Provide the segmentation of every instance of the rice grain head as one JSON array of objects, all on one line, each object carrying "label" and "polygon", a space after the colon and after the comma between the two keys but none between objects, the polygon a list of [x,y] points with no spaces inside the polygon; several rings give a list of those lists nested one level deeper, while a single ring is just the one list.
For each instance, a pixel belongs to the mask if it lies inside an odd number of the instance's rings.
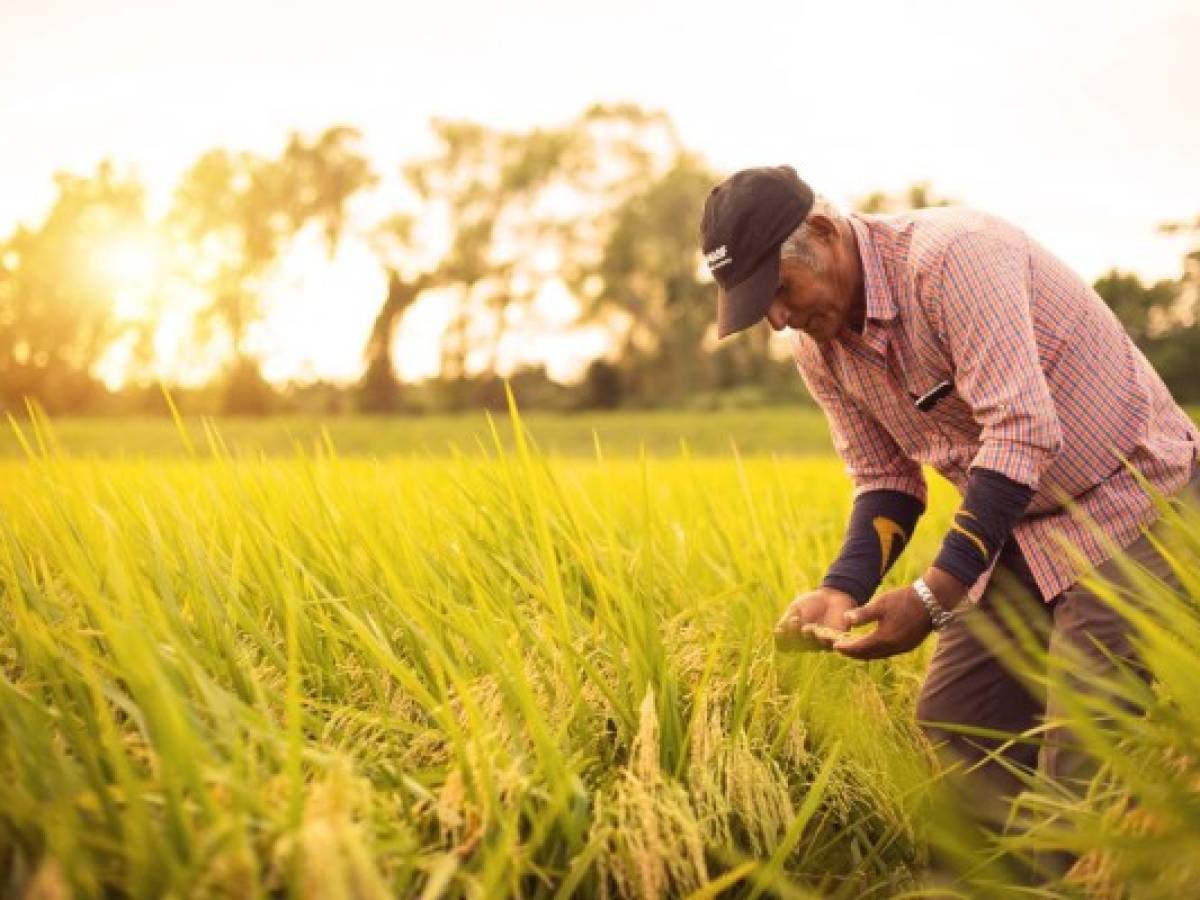
[{"label": "rice grain head", "polygon": [[300,855],[300,896],[314,900],[385,900],[392,894],[375,865],[369,839],[358,819],[358,811],[365,803],[370,789],[366,784],[352,777],[346,764],[334,767],[326,780],[309,786],[297,845]]}]

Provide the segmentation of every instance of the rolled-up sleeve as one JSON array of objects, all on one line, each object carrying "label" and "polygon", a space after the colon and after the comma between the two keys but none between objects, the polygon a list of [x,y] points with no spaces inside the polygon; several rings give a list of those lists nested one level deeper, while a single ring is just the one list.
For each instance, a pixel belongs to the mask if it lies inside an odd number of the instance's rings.
[{"label": "rolled-up sleeve", "polygon": [[835,448],[853,482],[855,496],[872,490],[887,489],[907,493],[926,503],[927,487],[920,465],[905,454],[888,431],[845,393],[822,365],[805,359],[803,353],[796,351],[795,357],[798,370],[809,392],[824,412],[829,424]]},{"label": "rolled-up sleeve", "polygon": [[950,244],[945,254],[939,293],[940,328],[953,361],[955,389],[981,428],[980,447],[970,466],[991,469],[1037,491],[1040,477],[1062,448],[1062,429],[1040,364],[1031,309],[1029,248],[1019,237],[980,231],[963,235]]}]

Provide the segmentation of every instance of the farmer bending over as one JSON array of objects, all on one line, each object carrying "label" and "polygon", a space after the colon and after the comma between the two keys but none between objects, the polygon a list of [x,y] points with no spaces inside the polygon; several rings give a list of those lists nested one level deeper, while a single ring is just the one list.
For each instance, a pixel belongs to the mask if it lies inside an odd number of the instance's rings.
[{"label": "farmer bending over", "polygon": [[[793,353],[802,378],[828,419],[835,446],[854,484],[854,501],[844,545],[817,588],[794,599],[776,629],[781,636],[803,636],[857,660],[871,660],[911,651],[935,630],[940,636],[918,700],[918,717],[930,738],[959,757],[975,762],[998,744],[935,723],[1022,733],[1057,704],[1010,671],[967,625],[964,609],[1005,629],[999,610],[1020,591],[1042,602],[1020,606],[1052,655],[1069,645],[1085,653],[1097,671],[1112,670],[1111,655],[1134,662],[1128,625],[1079,581],[1086,567],[1119,582],[1121,574],[1092,527],[1168,583],[1179,583],[1142,531],[1158,516],[1152,500],[1121,459],[1129,461],[1161,494],[1200,493],[1199,432],[1097,294],[1066,265],[1015,226],[986,213],[959,208],[929,209],[888,216],[840,214],[786,166],[739,171],[711,191],[702,218],[702,250],[718,286],[718,337],[724,337],[766,319],[774,330],[793,329]],[[959,489],[963,499],[934,559],[914,583],[875,595],[878,585],[911,537],[927,500],[921,464],[930,465]],[[1083,754],[1050,738],[1039,762],[1048,775],[1077,784],[1095,771]],[[1012,797],[1021,781],[994,760],[973,776],[987,797]],[[1039,765],[1037,745],[1017,742],[1004,751],[1009,761],[1031,768]],[[863,637],[829,635],[866,622],[877,626]],[[1088,560],[1081,568],[1055,537],[1062,535]]]}]

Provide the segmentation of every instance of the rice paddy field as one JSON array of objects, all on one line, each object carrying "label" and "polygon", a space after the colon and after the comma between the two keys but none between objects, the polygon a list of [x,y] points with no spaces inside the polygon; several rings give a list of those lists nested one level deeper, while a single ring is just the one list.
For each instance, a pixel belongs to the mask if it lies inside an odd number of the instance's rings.
[{"label": "rice paddy field", "polygon": [[[1174,513],[1183,596],[1157,586],[1163,618],[1138,620],[1157,675],[1151,713],[1080,733],[1110,765],[1087,797],[1075,800],[1031,780],[1029,806],[1046,825],[987,846],[969,844],[939,800],[933,760],[912,721],[915,696],[933,641],[909,656],[863,664],[828,655],[776,652],[771,628],[794,593],[815,583],[838,546],[851,495],[818,413],[772,412],[561,421],[478,418],[372,445],[370,420],[344,424],[20,423],[6,439],[0,464],[0,897],[857,897],[1005,895],[1006,884],[990,865],[1001,855],[1068,846],[1086,857],[1069,881],[1043,884],[1040,896],[1183,896],[1200,875],[1200,661],[1199,527]],[[931,507],[888,585],[914,578],[935,551],[957,497],[931,474]],[[956,855],[968,886],[959,893],[929,893],[930,859]],[[1080,727],[1098,718],[1081,700]]]},{"label": "rice paddy field", "polygon": [[[735,451],[748,456],[809,456],[833,453],[823,414],[811,406],[756,409],[668,410],[638,412],[522,413],[523,425],[536,438],[539,454],[557,457],[595,459],[597,441],[607,456],[678,457],[685,446],[692,455],[729,458]],[[494,455],[497,438],[509,452],[513,447],[511,427],[494,433],[485,412],[401,417],[354,416],[319,418],[297,416],[222,418],[216,428],[218,450],[237,455],[293,456],[332,445],[341,457],[370,457],[419,456],[440,458],[457,453],[475,457]],[[115,421],[93,418],[56,419],[53,430],[56,452],[67,455],[110,458],[123,456],[172,457],[188,455],[188,442],[181,441],[180,428],[168,417],[136,417]],[[203,420],[188,420],[180,425],[198,456],[212,456],[214,444]],[[8,427],[0,428],[0,458],[24,459],[27,454],[16,435]]]}]

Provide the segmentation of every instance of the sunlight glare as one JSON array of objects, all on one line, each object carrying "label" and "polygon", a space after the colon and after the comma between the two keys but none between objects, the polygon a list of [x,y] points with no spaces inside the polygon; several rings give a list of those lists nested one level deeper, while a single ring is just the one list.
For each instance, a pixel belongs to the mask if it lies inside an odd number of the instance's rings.
[{"label": "sunlight glare", "polygon": [[114,314],[119,321],[133,321],[147,315],[152,298],[166,271],[166,250],[161,239],[150,232],[123,232],[109,239],[97,253],[96,265],[100,275],[112,290]]}]

